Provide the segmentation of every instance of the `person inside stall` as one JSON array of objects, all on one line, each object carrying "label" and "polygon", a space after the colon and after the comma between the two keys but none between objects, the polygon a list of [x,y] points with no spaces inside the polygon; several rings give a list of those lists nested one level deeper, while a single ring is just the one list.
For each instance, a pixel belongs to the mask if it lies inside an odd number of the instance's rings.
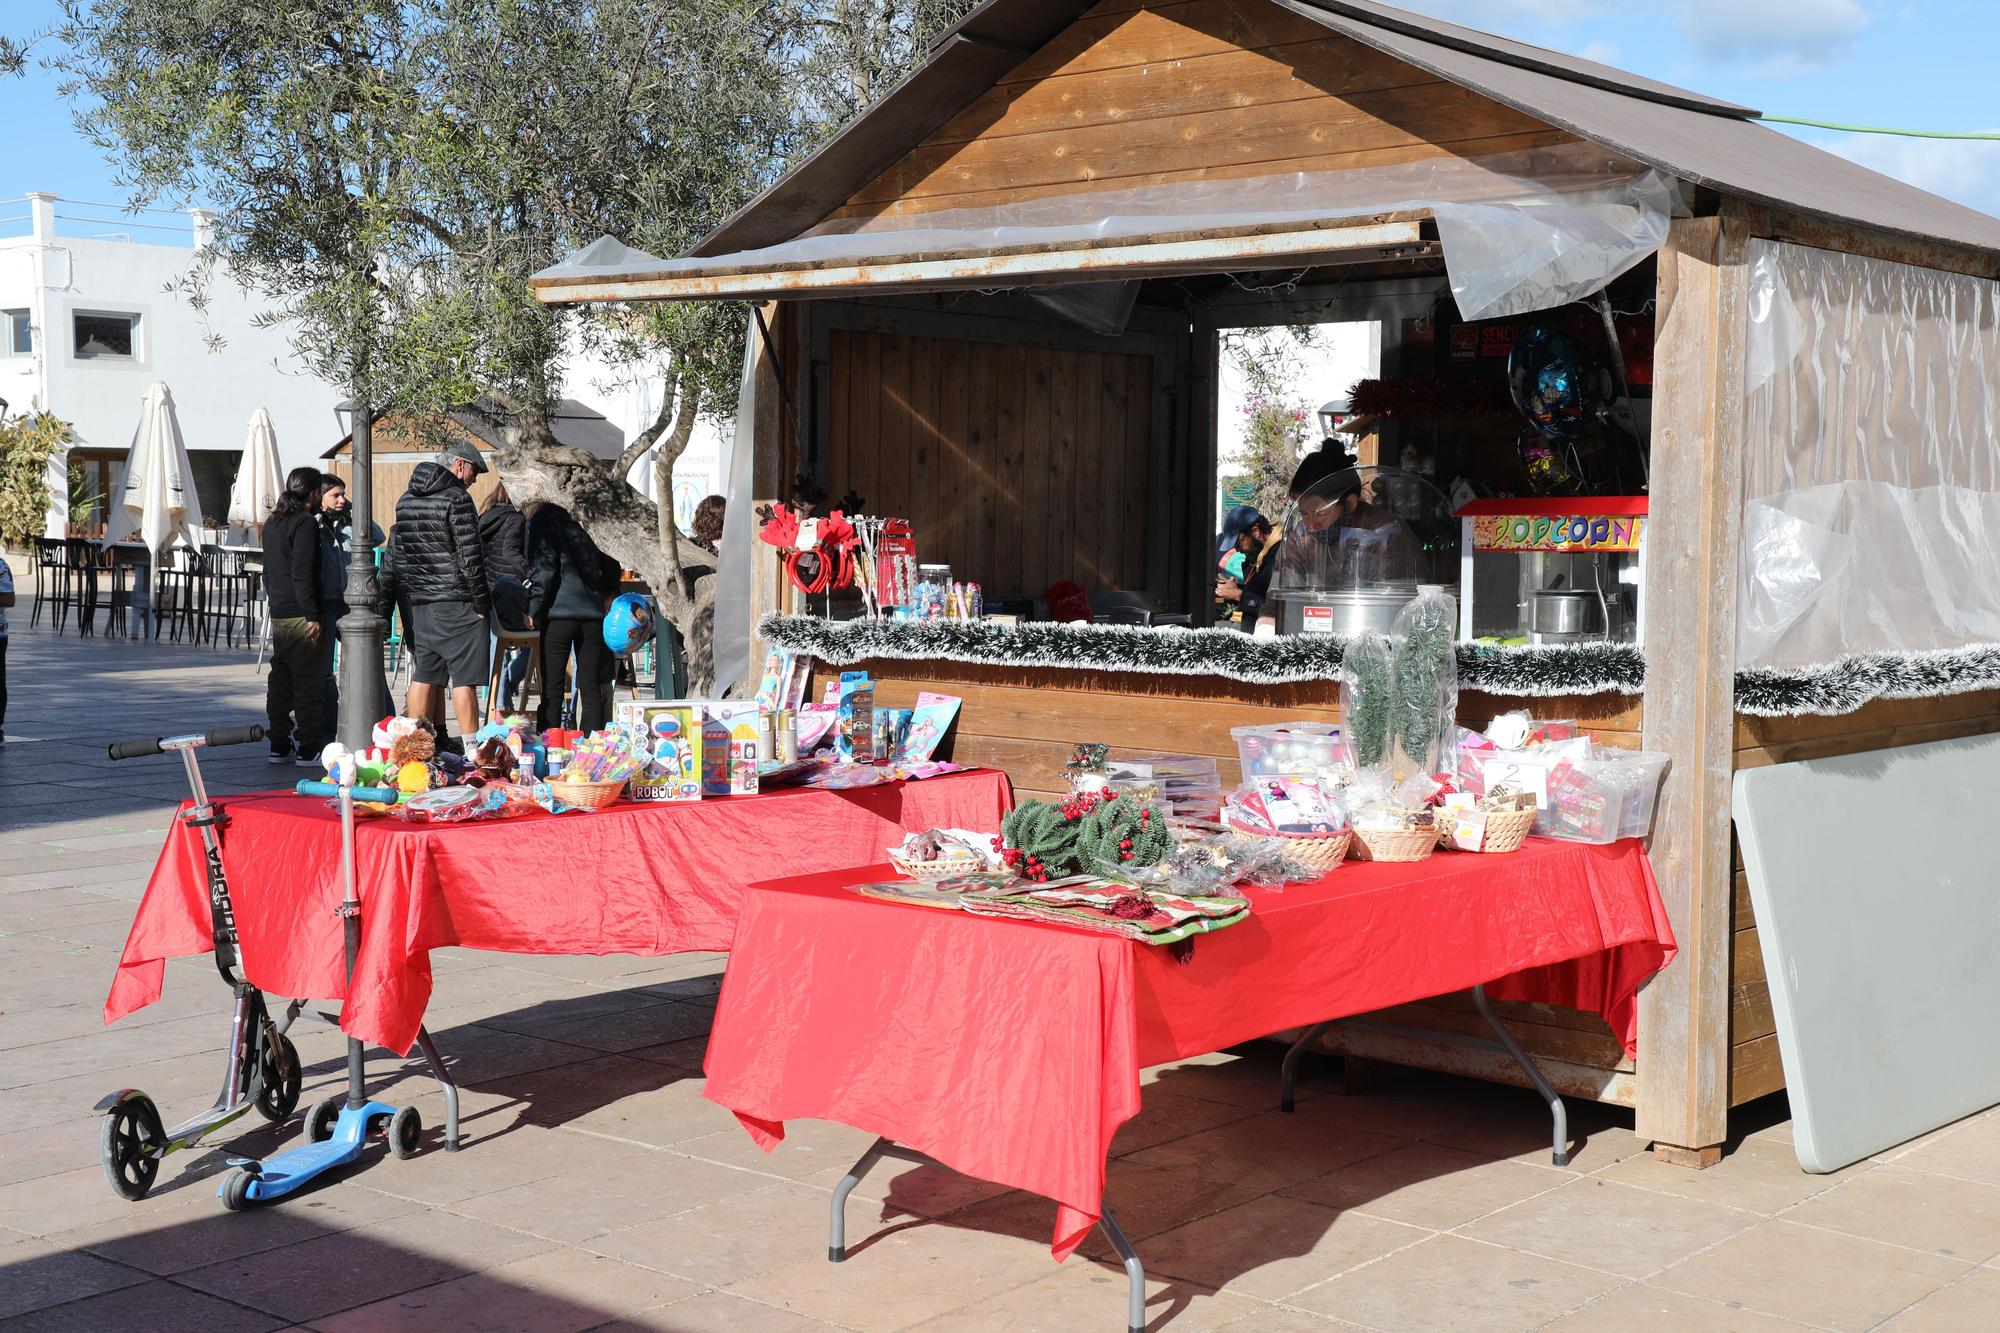
[{"label": "person inside stall", "polygon": [[[1284,533],[1266,521],[1262,529],[1261,547],[1254,560],[1246,558],[1246,576],[1239,581],[1220,577],[1215,593],[1219,601],[1236,603],[1238,610],[1237,628],[1253,633],[1264,615],[1272,576],[1282,556]],[[1318,449],[1300,462],[1287,489],[1288,499],[1295,503],[1337,473],[1353,471],[1355,458],[1337,438],[1327,437]],[[1309,532],[1317,522],[1322,529],[1331,527],[1337,516],[1315,504],[1313,514],[1303,514]]]},{"label": "person inside stall", "polygon": [[1227,516],[1221,536],[1216,588],[1216,623],[1240,625],[1238,617],[1245,588],[1254,577],[1272,545],[1272,525],[1259,510],[1247,505],[1235,507]]},{"label": "person inside stall", "polygon": [[563,725],[565,681],[574,654],[577,727],[588,732],[604,727],[617,662],[606,643],[602,629],[606,613],[619,591],[620,565],[603,553],[570,513],[552,502],[538,509],[529,525],[530,588],[529,615],[542,634],[543,689],[538,724],[543,731]]}]

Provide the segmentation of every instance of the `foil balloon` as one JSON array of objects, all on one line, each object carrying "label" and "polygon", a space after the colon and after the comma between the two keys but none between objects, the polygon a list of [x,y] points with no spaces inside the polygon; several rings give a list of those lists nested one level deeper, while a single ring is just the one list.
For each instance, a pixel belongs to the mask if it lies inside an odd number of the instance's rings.
[{"label": "foil balloon", "polygon": [[1584,485],[1562,456],[1562,450],[1557,443],[1531,430],[1524,430],[1518,443],[1519,458],[1530,487],[1540,496],[1575,496],[1584,492]]},{"label": "foil balloon", "polygon": [[653,636],[653,611],[647,599],[641,595],[628,593],[616,598],[607,612],[603,625],[605,643],[612,653],[621,656],[631,653]]},{"label": "foil balloon", "polygon": [[1546,325],[1533,325],[1518,338],[1509,355],[1508,371],[1509,387],[1515,404],[1530,426],[1546,437],[1557,440],[1575,439],[1595,415],[1595,374],[1582,348],[1573,338]]}]

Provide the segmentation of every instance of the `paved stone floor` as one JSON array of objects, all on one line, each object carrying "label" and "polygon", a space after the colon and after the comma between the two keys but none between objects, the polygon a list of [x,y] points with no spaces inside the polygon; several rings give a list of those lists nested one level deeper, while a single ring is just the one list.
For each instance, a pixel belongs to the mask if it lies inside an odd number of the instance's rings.
[{"label": "paved stone floor", "polygon": [[[148,1200],[124,1203],[100,1175],[94,1101],[122,1085],[147,1088],[174,1119],[205,1105],[219,1079],[227,996],[205,958],[173,963],[163,1002],[106,1029],[99,1006],[182,781],[171,758],[108,764],[106,740],[258,720],[262,683],[243,654],[20,633],[11,646],[9,741],[0,751],[0,1328],[87,1330],[678,1330],[1112,1330],[1122,1328],[1124,1278],[1097,1243],[1061,1267],[1047,1253],[1052,1205],[933,1168],[881,1169],[851,1204],[852,1259],[829,1266],[822,1248],[829,1189],[868,1141],[845,1127],[808,1123],[768,1157],[701,1094],[700,1060],[721,957],[583,959],[442,953],[431,1025],[466,1090],[468,1147],[405,1161],[371,1158],[349,1176],[270,1210],[228,1215],[212,1192],[230,1148],[263,1152],[297,1135],[297,1120],[171,1159]],[[1254,1048],[1152,1072],[1142,1115],[1119,1136],[1109,1193],[1149,1267],[1153,1328],[1291,1333],[1361,1326],[1389,1330],[1974,1330],[2000,1326],[2000,1115],[1969,1120],[1831,1177],[1799,1172],[1781,1105],[1753,1108],[1721,1167],[1699,1174],[1656,1164],[1639,1150],[1626,1115],[1577,1106],[1586,1142],[1571,1169],[1548,1166],[1542,1115],[1523,1092],[1418,1075],[1350,1097],[1316,1083],[1291,1117],[1274,1112],[1275,1054]],[[220,793],[274,785],[260,751],[212,752],[205,768]],[[337,1034],[301,1021],[309,1099],[341,1080]],[[422,1108],[434,1147],[442,1110],[432,1086],[384,1055],[373,1068]]]}]

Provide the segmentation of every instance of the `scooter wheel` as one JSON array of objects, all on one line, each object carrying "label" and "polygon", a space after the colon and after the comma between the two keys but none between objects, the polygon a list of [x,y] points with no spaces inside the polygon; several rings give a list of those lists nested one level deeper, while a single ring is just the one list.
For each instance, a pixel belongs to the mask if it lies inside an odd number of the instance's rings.
[{"label": "scooter wheel", "polygon": [[228,1181],[223,1194],[223,1201],[226,1209],[233,1212],[243,1211],[254,1205],[248,1193],[255,1178],[245,1171],[238,1170]]},{"label": "scooter wheel", "polygon": [[260,1084],[256,1100],[257,1112],[272,1123],[283,1122],[296,1108],[300,1093],[302,1072],[298,1054],[288,1037],[279,1035],[276,1050],[266,1043],[260,1051]]},{"label": "scooter wheel", "polygon": [[303,1123],[307,1142],[318,1143],[330,1140],[345,1102],[344,1095],[337,1094],[317,1100],[307,1111]]},{"label": "scooter wheel", "polygon": [[104,1172],[113,1189],[126,1200],[136,1201],[145,1197],[157,1177],[161,1160],[167,1148],[163,1125],[152,1102],[142,1095],[120,1102],[106,1113],[101,1132],[101,1156]]},{"label": "scooter wheel", "polygon": [[391,1153],[399,1159],[407,1159],[416,1155],[420,1147],[422,1131],[421,1119],[417,1107],[406,1105],[396,1111],[389,1125],[388,1140]]}]

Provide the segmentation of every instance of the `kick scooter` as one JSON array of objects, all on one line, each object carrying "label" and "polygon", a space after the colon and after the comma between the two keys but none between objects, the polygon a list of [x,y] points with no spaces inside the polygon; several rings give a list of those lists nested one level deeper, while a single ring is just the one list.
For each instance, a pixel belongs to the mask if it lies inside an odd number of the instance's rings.
[{"label": "kick scooter", "polygon": [[[344,1096],[338,1093],[314,1103],[304,1118],[307,1143],[269,1160],[232,1159],[235,1168],[216,1190],[231,1212],[277,1200],[301,1188],[326,1173],[359,1160],[370,1131],[385,1130],[390,1152],[398,1158],[409,1158],[418,1151],[423,1127],[415,1106],[392,1107],[368,1098],[365,1091],[364,1045],[357,1037],[346,1039],[348,1083]],[[297,784],[299,795],[333,797],[338,803],[341,826],[341,869],[344,898],[336,912],[343,920],[346,976],[351,991],[361,937],[360,904],[356,883],[354,801],[361,800],[393,804],[399,795],[391,790],[309,781]],[[419,1029],[419,1043],[447,1100],[447,1150],[457,1148],[457,1093],[426,1031]]]},{"label": "kick scooter", "polygon": [[263,727],[251,726],[174,737],[127,740],[110,745],[107,755],[115,761],[173,752],[180,754],[191,791],[191,802],[178,816],[188,828],[197,830],[204,846],[215,964],[234,994],[234,1014],[225,1077],[218,1099],[207,1111],[167,1129],[151,1096],[128,1087],[104,1097],[94,1108],[105,1113],[101,1136],[102,1166],[112,1188],[129,1201],[142,1199],[151,1188],[166,1154],[192,1147],[252,1109],[274,1124],[285,1120],[295,1108],[300,1094],[301,1070],[298,1055],[286,1033],[303,1006],[291,1001],[280,1020],[272,1020],[262,992],[235,974],[240,962],[233,907],[222,863],[220,835],[229,821],[221,806],[208,799],[196,756],[200,748],[250,743],[264,738]]}]

